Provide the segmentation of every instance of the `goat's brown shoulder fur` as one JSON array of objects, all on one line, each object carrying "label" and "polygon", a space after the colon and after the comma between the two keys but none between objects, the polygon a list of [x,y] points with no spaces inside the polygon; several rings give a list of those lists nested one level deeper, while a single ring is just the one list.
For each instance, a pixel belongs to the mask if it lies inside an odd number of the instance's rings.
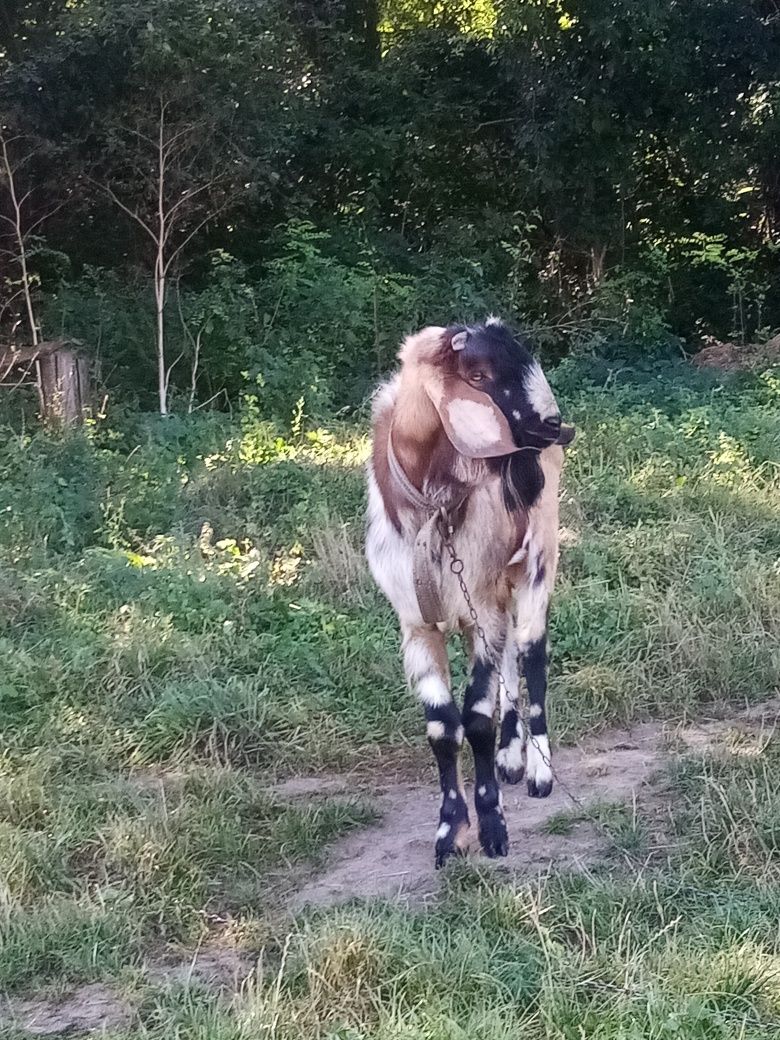
[{"label": "goat's brown shoulder fur", "polygon": [[392,409],[388,409],[375,418],[373,426],[372,461],[373,474],[389,519],[399,533],[401,529],[399,514],[400,501],[399,496],[400,492],[395,487],[390,474],[388,458],[388,441],[392,420]]}]

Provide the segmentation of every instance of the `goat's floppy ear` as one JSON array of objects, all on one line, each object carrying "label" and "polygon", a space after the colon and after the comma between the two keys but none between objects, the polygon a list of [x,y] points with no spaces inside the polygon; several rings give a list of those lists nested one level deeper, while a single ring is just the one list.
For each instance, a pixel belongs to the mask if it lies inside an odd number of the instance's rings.
[{"label": "goat's floppy ear", "polygon": [[558,437],[555,443],[562,446],[569,445],[574,439],[576,431],[574,425],[562,424],[560,430]]},{"label": "goat's floppy ear", "polygon": [[488,394],[477,390],[456,376],[441,376],[431,385],[427,387],[428,394],[437,410],[447,436],[458,452],[469,458],[485,458],[503,456],[519,450],[515,443],[507,419]]}]

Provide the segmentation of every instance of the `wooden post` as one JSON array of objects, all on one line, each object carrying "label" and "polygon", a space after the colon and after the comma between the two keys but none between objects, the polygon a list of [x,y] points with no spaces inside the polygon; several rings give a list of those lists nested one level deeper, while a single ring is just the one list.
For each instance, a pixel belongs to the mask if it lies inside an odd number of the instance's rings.
[{"label": "wooden post", "polygon": [[40,357],[41,376],[44,404],[44,414],[46,418],[67,425],[76,425],[83,422],[84,413],[89,401],[88,362],[68,344],[63,344]]},{"label": "wooden post", "polygon": [[[43,343],[14,352],[8,351],[0,357],[0,381],[7,385],[13,385],[13,374],[18,374],[17,385],[28,385],[30,371],[34,366],[39,372],[38,384],[41,404],[41,418],[47,421],[70,426],[82,423],[86,411],[92,403],[89,361],[78,349],[78,345],[66,340],[60,340]],[[6,381],[11,374],[11,383]]]}]

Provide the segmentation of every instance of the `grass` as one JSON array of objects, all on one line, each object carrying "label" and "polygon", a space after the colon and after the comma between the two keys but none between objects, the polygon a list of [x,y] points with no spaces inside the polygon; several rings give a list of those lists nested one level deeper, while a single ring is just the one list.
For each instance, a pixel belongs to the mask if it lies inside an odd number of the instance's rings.
[{"label": "grass", "polygon": [[578,824],[585,823],[596,826],[609,840],[611,852],[626,854],[640,863],[646,856],[648,841],[647,826],[635,803],[631,806],[620,803],[605,803],[599,804],[589,804],[581,809],[577,808],[557,813],[549,818],[544,827],[544,832],[553,835],[570,835]]},{"label": "grass", "polygon": [[[278,777],[357,767],[376,754],[424,754],[423,728],[401,677],[395,620],[368,580],[360,549],[365,424],[338,424],[289,434],[253,418],[156,421],[129,415],[69,438],[3,429],[0,462],[0,871],[0,985],[15,993],[105,979],[130,996],[138,1014],[125,1037],[417,1039],[514,1037],[616,1040],[769,1038],[780,1032],[780,847],[777,744],[728,745],[706,758],[680,760],[668,780],[674,796],[661,843],[640,808],[604,805],[598,812],[616,851],[611,865],[588,877],[557,874],[524,884],[471,864],[449,872],[442,899],[424,913],[372,902],[284,921],[276,913],[286,888],[321,859],[331,840],[373,818],[372,806],[356,800],[283,801],[272,792]],[[777,689],[780,678],[780,381],[772,373],[724,384],[677,366],[607,372],[597,361],[561,364],[553,381],[580,433],[566,465],[560,581],[553,610],[552,726],[556,739],[570,741],[610,724],[657,717],[676,721],[709,705],[756,703]],[[247,986],[232,1000],[190,984],[151,985],[136,970],[162,946],[238,945],[259,963]],[[559,834],[578,822],[570,813],[550,821]]]},{"label": "grass", "polygon": [[106,964],[92,950],[106,945],[111,953],[109,968],[115,968],[117,956],[136,962],[142,939],[202,940],[208,922],[242,914],[259,916],[274,904],[268,875],[291,871],[298,862],[318,863],[326,842],[374,818],[370,807],[358,801],[319,800],[301,805],[279,802],[253,774],[230,767],[196,765],[176,773],[119,777],[97,769],[79,778],[64,762],[43,761],[43,755],[5,779],[0,793],[3,821],[0,837],[4,915],[0,922],[0,983],[11,985],[37,978],[101,978]]},{"label": "grass", "polygon": [[[162,1038],[175,1022],[181,1036],[382,1038],[480,1037],[631,1038],[770,1038],[780,1026],[779,850],[776,823],[780,816],[780,795],[770,776],[776,771],[780,746],[772,740],[748,758],[735,746],[681,762],[672,774],[676,796],[669,823],[681,839],[669,854],[651,859],[642,870],[606,870],[592,876],[549,876],[533,883],[508,882],[490,869],[464,865],[449,872],[443,897],[433,908],[415,912],[380,903],[349,906],[306,917],[268,953],[240,995],[229,1004],[192,989],[154,995],[135,1036]],[[734,786],[739,794],[724,817],[722,795]],[[618,812],[605,812],[606,826],[622,829]]]}]

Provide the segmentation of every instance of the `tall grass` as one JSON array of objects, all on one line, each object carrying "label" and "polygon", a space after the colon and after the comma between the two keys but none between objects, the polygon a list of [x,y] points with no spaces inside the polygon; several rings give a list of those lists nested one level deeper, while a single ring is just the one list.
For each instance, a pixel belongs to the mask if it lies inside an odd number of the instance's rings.
[{"label": "tall grass", "polygon": [[[424,914],[376,904],[316,914],[293,926],[257,924],[284,901],[284,879],[320,857],[330,840],[372,817],[365,803],[318,798],[298,807],[272,795],[275,777],[357,766],[372,752],[425,756],[422,726],[401,678],[396,622],[368,579],[361,551],[366,426],[332,423],[325,429],[279,429],[249,415],[234,422],[206,416],[163,424],[134,414],[66,437],[4,429],[0,434],[0,701],[4,722],[0,752],[0,983],[8,987],[125,975],[157,942],[239,941],[263,958],[258,972],[232,1006],[189,987],[164,993],[141,990],[137,1036],[196,1037],[550,1037],[611,1039],[770,1037],[780,1018],[775,760],[773,745],[679,767],[664,856],[650,849],[647,869],[628,875],[624,863],[598,877],[551,877],[529,885],[473,867],[452,871],[443,900]],[[553,612],[552,723],[556,740],[570,740],[613,723],[652,717],[676,719],[710,705],[758,701],[777,689],[780,676],[780,381],[771,373],[723,385],[677,366],[647,374],[581,362],[555,371],[558,396],[579,431],[565,468],[562,562]],[[606,815],[618,841],[644,842],[648,827]]]}]

